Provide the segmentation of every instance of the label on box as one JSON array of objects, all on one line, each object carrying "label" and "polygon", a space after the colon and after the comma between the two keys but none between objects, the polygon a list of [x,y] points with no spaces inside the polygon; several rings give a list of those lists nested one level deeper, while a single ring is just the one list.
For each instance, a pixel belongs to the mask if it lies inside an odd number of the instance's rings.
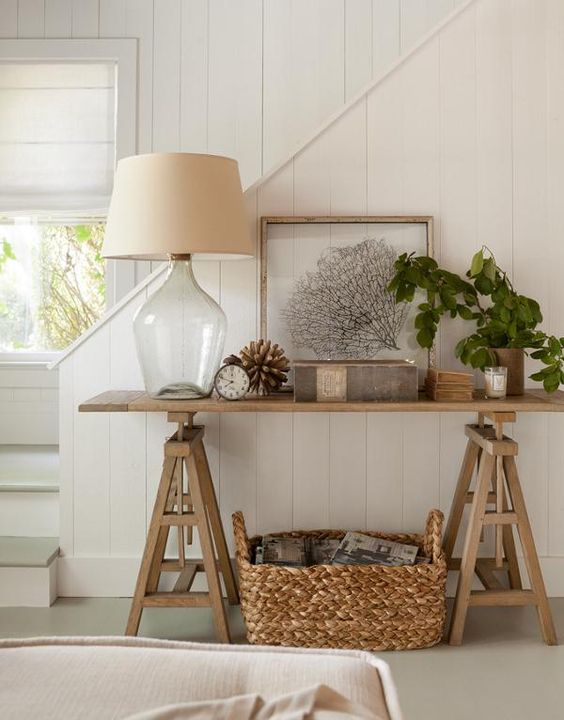
[{"label": "label on box", "polygon": [[343,366],[333,366],[329,367],[317,367],[317,401],[346,401],[347,397],[347,369]]}]

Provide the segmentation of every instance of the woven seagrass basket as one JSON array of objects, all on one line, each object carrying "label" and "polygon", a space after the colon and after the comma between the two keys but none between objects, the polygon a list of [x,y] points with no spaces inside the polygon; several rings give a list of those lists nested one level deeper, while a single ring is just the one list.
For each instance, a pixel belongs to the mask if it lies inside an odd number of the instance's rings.
[{"label": "woven seagrass basket", "polygon": [[[240,584],[241,606],[247,629],[247,639],[253,644],[364,649],[376,651],[425,648],[441,642],[446,615],[445,590],[447,572],[445,558],[441,545],[443,514],[436,509],[429,513],[424,535],[366,532],[372,536],[418,545],[433,562],[427,564],[393,567],[378,565],[318,565],[300,568],[252,564],[254,549],[261,540],[260,536],[248,538],[242,512],[232,515]],[[285,537],[329,537],[341,539],[346,533],[336,530],[280,532]]]}]

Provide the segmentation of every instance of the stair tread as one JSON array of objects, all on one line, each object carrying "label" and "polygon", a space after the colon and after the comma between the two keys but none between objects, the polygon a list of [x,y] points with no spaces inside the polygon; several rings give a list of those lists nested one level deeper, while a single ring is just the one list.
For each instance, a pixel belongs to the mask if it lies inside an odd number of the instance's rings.
[{"label": "stair tread", "polygon": [[0,493],[7,492],[34,492],[59,493],[59,487],[58,483],[40,479],[38,482],[37,478],[19,478],[6,480],[0,479]]},{"label": "stair tread", "polygon": [[59,450],[57,445],[44,446],[30,445],[0,445],[0,492],[58,492],[59,478]]},{"label": "stair tread", "polygon": [[48,567],[59,553],[59,537],[21,537],[5,536],[0,538],[0,567]]}]

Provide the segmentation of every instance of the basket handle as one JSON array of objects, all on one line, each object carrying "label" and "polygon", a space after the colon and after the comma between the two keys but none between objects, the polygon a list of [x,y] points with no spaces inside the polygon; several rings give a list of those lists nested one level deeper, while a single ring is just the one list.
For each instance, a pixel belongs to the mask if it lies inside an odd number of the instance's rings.
[{"label": "basket handle", "polygon": [[424,538],[424,549],[427,555],[430,555],[435,561],[442,552],[442,531],[444,516],[442,512],[438,509],[434,509],[429,512],[427,520]]},{"label": "basket handle", "polygon": [[245,561],[250,563],[251,560],[250,547],[243,514],[240,510],[232,514],[232,518],[235,546],[236,554],[240,561]]}]

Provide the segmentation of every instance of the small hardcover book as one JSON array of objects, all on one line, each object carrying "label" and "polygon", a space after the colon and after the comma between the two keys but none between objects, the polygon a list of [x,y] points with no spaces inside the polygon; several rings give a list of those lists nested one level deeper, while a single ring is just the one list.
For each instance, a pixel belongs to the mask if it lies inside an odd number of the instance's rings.
[{"label": "small hardcover book", "polygon": [[340,544],[332,560],[332,564],[337,565],[362,564],[377,564],[391,566],[414,565],[419,550],[418,546],[404,544],[355,532],[348,532]]}]

